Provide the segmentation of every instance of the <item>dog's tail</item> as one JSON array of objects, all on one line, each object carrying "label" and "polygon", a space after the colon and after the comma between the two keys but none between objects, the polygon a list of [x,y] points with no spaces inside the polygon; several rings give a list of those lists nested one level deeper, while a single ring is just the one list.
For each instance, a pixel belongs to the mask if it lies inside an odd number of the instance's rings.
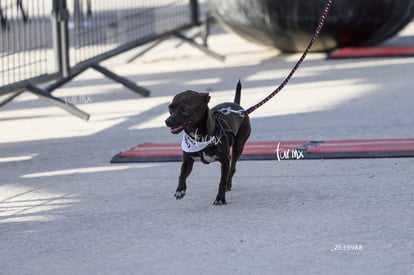
[{"label": "dog's tail", "polygon": [[239,80],[236,87],[236,91],[235,95],[234,102],[235,103],[240,105],[241,97],[241,88],[242,88],[241,84],[240,79]]}]

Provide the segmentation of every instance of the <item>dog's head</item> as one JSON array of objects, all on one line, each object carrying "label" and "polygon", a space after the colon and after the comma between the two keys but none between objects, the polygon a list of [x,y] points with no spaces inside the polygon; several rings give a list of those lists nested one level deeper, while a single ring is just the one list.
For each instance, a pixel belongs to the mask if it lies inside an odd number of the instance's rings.
[{"label": "dog's head", "polygon": [[177,94],[173,99],[172,103],[168,106],[170,115],[165,121],[166,125],[171,129],[171,133],[176,134],[180,133],[181,131],[185,129],[189,132],[196,130],[199,126],[201,120],[206,118],[206,114],[209,109],[208,104],[210,97],[208,93],[201,93],[189,90],[184,92]]}]

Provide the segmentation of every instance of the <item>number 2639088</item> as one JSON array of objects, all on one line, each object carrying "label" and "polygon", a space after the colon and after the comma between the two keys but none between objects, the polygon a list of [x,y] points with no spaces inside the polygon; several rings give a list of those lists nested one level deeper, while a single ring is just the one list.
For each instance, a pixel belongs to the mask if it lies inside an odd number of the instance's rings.
[{"label": "number 2639088", "polygon": [[330,251],[362,251],[363,249],[363,245],[359,244],[335,244],[333,249]]}]

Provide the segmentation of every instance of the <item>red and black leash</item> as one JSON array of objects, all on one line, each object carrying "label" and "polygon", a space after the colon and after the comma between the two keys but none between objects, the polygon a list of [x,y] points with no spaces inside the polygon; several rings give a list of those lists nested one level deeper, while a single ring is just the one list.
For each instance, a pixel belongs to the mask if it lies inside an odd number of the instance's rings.
[{"label": "red and black leash", "polygon": [[327,2],[323,11],[320,17],[319,22],[311,40],[310,41],[307,47],[301,57],[292,69],[288,76],[285,79],[276,89],[260,102],[247,109],[244,113],[249,114],[251,113],[260,107],[272,98],[284,88],[287,84],[293,75],[302,63],[310,50],[317,39],[320,32],[325,22],[326,18],[328,14],[333,1],[334,0],[327,0]]}]

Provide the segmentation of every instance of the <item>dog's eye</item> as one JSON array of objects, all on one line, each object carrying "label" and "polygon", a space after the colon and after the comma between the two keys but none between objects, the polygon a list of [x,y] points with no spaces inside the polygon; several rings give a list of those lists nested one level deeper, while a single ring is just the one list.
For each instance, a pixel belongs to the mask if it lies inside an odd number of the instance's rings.
[{"label": "dog's eye", "polygon": [[187,107],[184,106],[180,108],[180,113],[185,116],[190,116],[191,114],[191,109]]},{"label": "dog's eye", "polygon": [[173,112],[174,107],[171,103],[169,106],[168,104],[168,110],[171,115]]}]

